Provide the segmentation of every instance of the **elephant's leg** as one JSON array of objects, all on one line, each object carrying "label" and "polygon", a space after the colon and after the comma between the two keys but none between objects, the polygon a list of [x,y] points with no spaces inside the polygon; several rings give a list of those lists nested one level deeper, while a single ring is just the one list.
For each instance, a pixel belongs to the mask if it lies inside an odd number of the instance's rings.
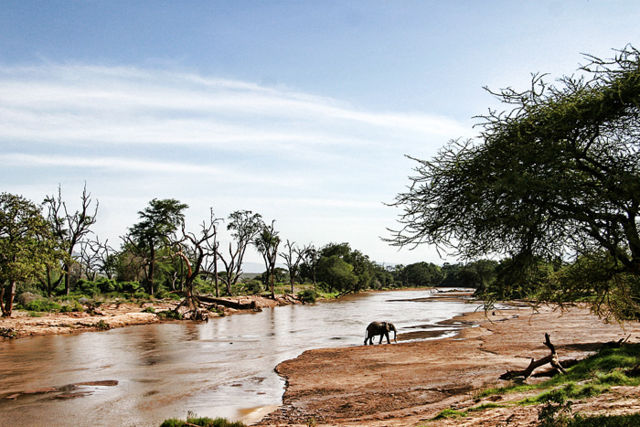
[{"label": "elephant's leg", "polygon": [[384,334],[387,340],[388,344],[390,344],[390,341],[389,334],[390,333],[386,332]]},{"label": "elephant's leg", "polygon": [[379,344],[381,344],[384,337],[384,336],[381,332],[380,337]]}]

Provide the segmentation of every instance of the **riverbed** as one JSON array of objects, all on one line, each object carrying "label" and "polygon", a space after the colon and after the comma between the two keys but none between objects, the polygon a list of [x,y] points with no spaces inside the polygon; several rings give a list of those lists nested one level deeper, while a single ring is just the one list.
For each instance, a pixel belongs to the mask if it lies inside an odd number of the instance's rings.
[{"label": "riverbed", "polygon": [[429,290],[402,291],[369,293],[314,305],[292,305],[263,310],[259,313],[229,316],[201,324],[184,322],[135,326],[107,331],[67,335],[34,337],[0,343],[0,425],[24,426],[111,425],[157,426],[168,417],[185,417],[188,411],[203,416],[250,420],[259,408],[270,408],[280,403],[285,383],[273,370],[277,364],[313,348],[361,346],[366,326],[372,320],[391,320],[399,330],[399,341],[433,339],[452,335],[464,325],[444,322],[460,314],[476,310],[479,305],[460,300],[435,298]]}]

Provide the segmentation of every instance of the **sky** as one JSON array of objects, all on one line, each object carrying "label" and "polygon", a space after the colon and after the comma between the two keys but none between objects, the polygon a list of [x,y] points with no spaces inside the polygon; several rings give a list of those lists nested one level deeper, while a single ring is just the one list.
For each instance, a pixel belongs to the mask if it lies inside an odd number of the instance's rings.
[{"label": "sky", "polygon": [[[455,257],[428,246],[400,250],[382,241],[397,224],[398,209],[386,205],[407,187],[415,162],[405,156],[428,159],[451,139],[475,137],[474,116],[502,106],[482,88],[526,88],[533,72],[549,73],[549,81],[572,73],[585,61],[583,52],[606,58],[629,43],[640,48],[640,4],[636,1],[309,1],[235,1],[23,0],[3,2],[0,12],[0,191],[20,194],[38,203],[61,186],[63,198],[77,208],[83,184],[100,203],[95,233],[115,246],[152,198],[175,198],[189,205],[186,215],[187,227],[195,231],[212,209],[221,218],[236,210],[253,210],[274,223],[282,239],[319,246],[344,241],[382,264],[455,261]],[[247,270],[261,271],[257,252],[247,252]]]}]

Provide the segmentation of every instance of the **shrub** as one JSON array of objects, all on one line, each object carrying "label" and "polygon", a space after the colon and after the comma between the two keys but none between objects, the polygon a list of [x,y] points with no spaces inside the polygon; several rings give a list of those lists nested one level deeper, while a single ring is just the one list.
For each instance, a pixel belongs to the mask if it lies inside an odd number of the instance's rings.
[{"label": "shrub", "polygon": [[248,282],[244,284],[244,291],[248,294],[252,294],[256,295],[261,293],[263,289],[263,287],[262,283],[258,280],[253,279],[248,281]]},{"label": "shrub", "polygon": [[304,303],[314,303],[316,302],[317,294],[314,289],[305,289],[297,294],[298,298]]},{"label": "shrub", "polygon": [[246,427],[245,423],[237,422],[231,422],[224,418],[217,418],[213,419],[206,417],[188,417],[186,421],[184,421],[177,419],[169,419],[164,421],[161,425],[161,427],[184,427],[196,425],[196,426],[209,427]]},{"label": "shrub", "polygon": [[172,310],[164,310],[166,311],[161,311],[156,313],[159,317],[163,318],[168,319],[182,320],[183,318],[182,314],[176,311]]},{"label": "shrub", "polygon": [[96,323],[93,326],[100,330],[106,330],[110,329],[110,326],[105,321],[101,319]]},{"label": "shrub", "polygon": [[77,292],[81,292],[87,295],[95,295],[100,293],[100,290],[96,282],[82,279],[76,283],[75,290]]},{"label": "shrub", "polygon": [[26,304],[24,308],[29,311],[46,312],[61,311],[61,305],[53,301],[46,299],[37,299],[39,300],[34,300]]},{"label": "shrub", "polygon": [[142,311],[142,312],[149,313],[155,313],[155,308],[152,306],[146,306]]},{"label": "shrub", "polygon": [[11,338],[16,338],[17,336],[17,332],[11,328],[0,328],[0,337]]},{"label": "shrub", "polygon": [[133,281],[125,281],[121,282],[117,282],[116,287],[117,285],[117,291],[128,293],[134,293],[140,290],[141,289],[141,285],[137,282]]}]

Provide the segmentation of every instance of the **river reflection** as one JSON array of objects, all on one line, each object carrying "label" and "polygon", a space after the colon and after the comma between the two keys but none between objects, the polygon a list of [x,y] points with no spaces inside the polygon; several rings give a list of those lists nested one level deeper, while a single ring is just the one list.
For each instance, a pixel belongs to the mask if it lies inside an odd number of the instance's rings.
[{"label": "river reflection", "polygon": [[[136,326],[101,332],[27,338],[0,343],[0,426],[58,426],[85,425],[156,426],[168,417],[184,417],[188,409],[201,416],[239,418],[242,409],[279,404],[284,387],[283,381],[274,373],[274,366],[311,348],[363,345],[365,326],[372,320],[388,320],[394,322],[400,335],[411,337],[450,334],[456,327],[444,328],[437,323],[462,313],[476,310],[478,305],[427,298],[429,290],[373,293],[310,306],[294,305],[265,310],[259,313],[238,315],[215,319],[205,324],[177,323]],[[79,385],[70,393],[50,389],[70,384],[114,379],[118,385]],[[6,399],[24,391],[38,392]]]}]

